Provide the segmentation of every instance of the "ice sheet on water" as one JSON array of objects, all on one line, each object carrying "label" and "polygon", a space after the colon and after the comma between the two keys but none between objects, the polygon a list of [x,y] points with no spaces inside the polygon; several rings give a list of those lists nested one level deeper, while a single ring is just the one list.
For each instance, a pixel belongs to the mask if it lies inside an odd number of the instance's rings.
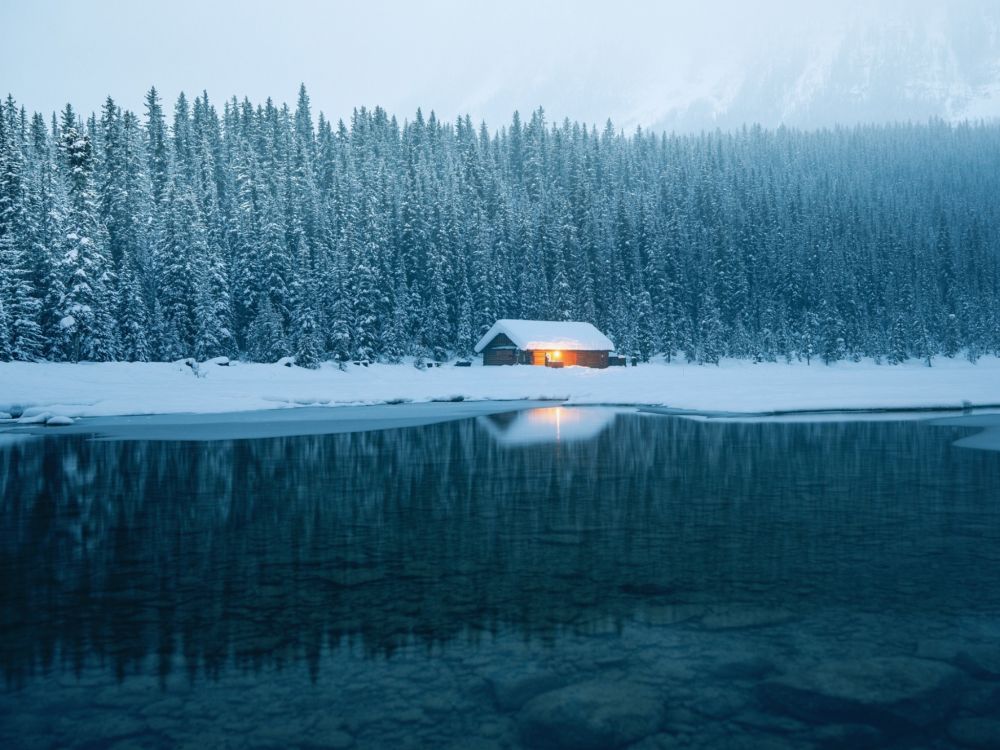
[{"label": "ice sheet on water", "polygon": [[545,404],[538,402],[460,402],[328,407],[307,407],[210,414],[172,414],[93,418],[82,420],[60,429],[59,434],[92,434],[103,440],[212,441],[346,433],[412,427],[533,408]]},{"label": "ice sheet on water", "polygon": [[980,432],[961,438],[953,444],[958,447],[981,450],[1000,451],[1000,413],[992,412],[979,414],[970,414],[957,417],[934,420],[933,424],[945,426],[980,428]]}]

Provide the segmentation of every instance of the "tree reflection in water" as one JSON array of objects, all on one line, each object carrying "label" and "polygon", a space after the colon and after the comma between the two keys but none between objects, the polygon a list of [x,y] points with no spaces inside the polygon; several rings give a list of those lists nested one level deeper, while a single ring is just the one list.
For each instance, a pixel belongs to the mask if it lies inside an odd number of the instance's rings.
[{"label": "tree reflection in water", "polygon": [[390,655],[402,644],[417,642],[444,648],[460,637],[463,649],[503,630],[545,643],[639,618],[650,608],[714,605],[716,614],[735,601],[796,612],[859,606],[902,613],[979,611],[997,606],[1000,578],[994,575],[1000,541],[996,492],[1000,484],[1000,454],[962,450],[951,445],[970,430],[903,422],[783,424],[710,423],[624,413],[563,411],[559,420],[577,439],[547,439],[550,412],[378,432],[208,443],[92,441],[74,436],[0,444],[0,619],[0,667],[10,683],[21,684],[37,673],[101,663],[126,676],[154,657],[162,677],[178,669],[215,679],[228,668],[308,662],[316,674],[324,648],[359,643],[368,655]]}]

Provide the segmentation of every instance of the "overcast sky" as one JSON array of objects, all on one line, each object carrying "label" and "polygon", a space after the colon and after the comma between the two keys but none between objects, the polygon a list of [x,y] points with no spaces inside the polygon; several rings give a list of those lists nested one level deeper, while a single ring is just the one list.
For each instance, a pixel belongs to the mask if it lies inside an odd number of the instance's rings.
[{"label": "overcast sky", "polygon": [[[487,10],[484,3],[454,0],[320,2],[312,0],[174,0],[154,3],[135,0],[1,0],[0,25],[5,31],[0,50],[0,84],[31,110],[52,111],[69,100],[83,112],[95,111],[108,94],[129,108],[140,109],[143,92],[154,83],[170,104],[181,89],[192,95],[206,88],[216,102],[233,95],[293,102],[300,80],[307,85],[315,108],[334,118],[346,117],[354,106],[379,104],[403,120],[419,106],[449,120],[465,112],[494,126],[507,121],[514,108],[526,112],[544,104],[551,119],[571,118],[601,124],[610,116],[621,127],[658,124],[665,110],[740,69],[747,59],[776,56],[839,28],[877,17],[884,25],[938,12],[943,3],[926,0],[778,0],[592,1],[554,2],[503,0]],[[959,0],[970,9],[990,0]]]}]

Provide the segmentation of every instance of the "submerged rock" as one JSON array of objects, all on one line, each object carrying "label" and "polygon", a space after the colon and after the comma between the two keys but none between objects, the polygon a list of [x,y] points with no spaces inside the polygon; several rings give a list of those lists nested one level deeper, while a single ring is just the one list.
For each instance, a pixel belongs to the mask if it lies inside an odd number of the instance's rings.
[{"label": "submerged rock", "polygon": [[623,593],[629,595],[643,598],[668,596],[676,592],[676,587],[652,582],[630,583],[619,585],[619,590]]},{"label": "submerged rock", "polygon": [[346,750],[354,746],[354,740],[352,736],[342,731],[336,731],[326,735],[321,738],[324,747],[330,750]]},{"label": "submerged rock", "polygon": [[332,572],[325,579],[332,585],[341,588],[349,588],[360,587],[384,581],[387,577],[383,570],[359,567],[355,568],[346,567]]},{"label": "submerged rock", "polygon": [[622,747],[638,741],[658,731],[664,722],[666,705],[655,690],[641,685],[593,681],[573,685],[542,694],[528,702],[521,711],[518,722],[521,739],[528,747],[561,750],[602,750]]},{"label": "submerged rock", "polygon": [[807,729],[809,725],[795,719],[786,716],[749,709],[733,717],[731,721],[740,726],[763,731],[770,734],[777,733],[790,733],[801,732]]},{"label": "submerged rock", "polygon": [[504,712],[516,711],[529,701],[539,695],[552,691],[565,685],[567,680],[551,671],[540,667],[528,666],[519,668],[497,669],[485,675],[496,707]]},{"label": "submerged rock", "polygon": [[884,743],[884,735],[877,728],[863,724],[834,724],[824,726],[818,729],[812,736],[819,748],[826,750],[860,750],[879,747]]},{"label": "submerged rock", "polygon": [[778,608],[735,606],[724,608],[714,608],[702,618],[701,623],[702,627],[709,630],[724,630],[767,627],[786,623],[795,619],[795,615],[789,611]]},{"label": "submerged rock", "polygon": [[716,677],[726,680],[758,680],[777,670],[773,662],[763,656],[749,656],[742,659],[738,658],[719,663],[712,671]]},{"label": "submerged rock", "polygon": [[749,698],[747,691],[732,690],[724,687],[708,687],[700,692],[692,707],[696,712],[714,719],[723,719],[731,716],[739,712],[747,705]]},{"label": "submerged rock", "polygon": [[951,722],[948,727],[948,733],[950,738],[960,745],[971,748],[1000,748],[1000,721],[983,718],[960,718]]},{"label": "submerged rock", "polygon": [[875,725],[896,725],[923,726],[942,720],[958,700],[956,688],[961,678],[961,672],[947,664],[909,657],[879,657],[873,658],[826,662],[766,681],[760,687],[762,698],[770,708],[813,722],[824,723],[859,723]]},{"label": "submerged rock", "polygon": [[1000,647],[989,645],[981,646],[968,646],[960,650],[954,658],[954,663],[977,678],[991,680],[1000,680]]},{"label": "submerged rock", "polygon": [[689,621],[704,616],[707,610],[706,605],[698,604],[676,603],[678,604],[651,604],[644,607],[637,612],[635,616],[637,621],[645,625],[660,626],[668,626]]},{"label": "submerged rock", "polygon": [[963,691],[958,707],[964,711],[976,715],[989,715],[1000,716],[1000,685],[994,682],[985,682],[973,681],[967,689]]}]

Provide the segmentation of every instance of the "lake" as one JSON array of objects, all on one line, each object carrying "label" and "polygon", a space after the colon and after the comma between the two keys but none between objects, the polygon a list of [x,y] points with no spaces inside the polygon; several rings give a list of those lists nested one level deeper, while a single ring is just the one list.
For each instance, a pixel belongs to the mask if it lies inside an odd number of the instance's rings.
[{"label": "lake", "polygon": [[600,748],[935,748],[1000,746],[1000,465],[995,418],[733,422],[644,414],[631,410],[549,407],[378,431],[195,442],[172,440],[94,440],[90,435],[0,436],[0,673],[0,746],[19,747]]}]

